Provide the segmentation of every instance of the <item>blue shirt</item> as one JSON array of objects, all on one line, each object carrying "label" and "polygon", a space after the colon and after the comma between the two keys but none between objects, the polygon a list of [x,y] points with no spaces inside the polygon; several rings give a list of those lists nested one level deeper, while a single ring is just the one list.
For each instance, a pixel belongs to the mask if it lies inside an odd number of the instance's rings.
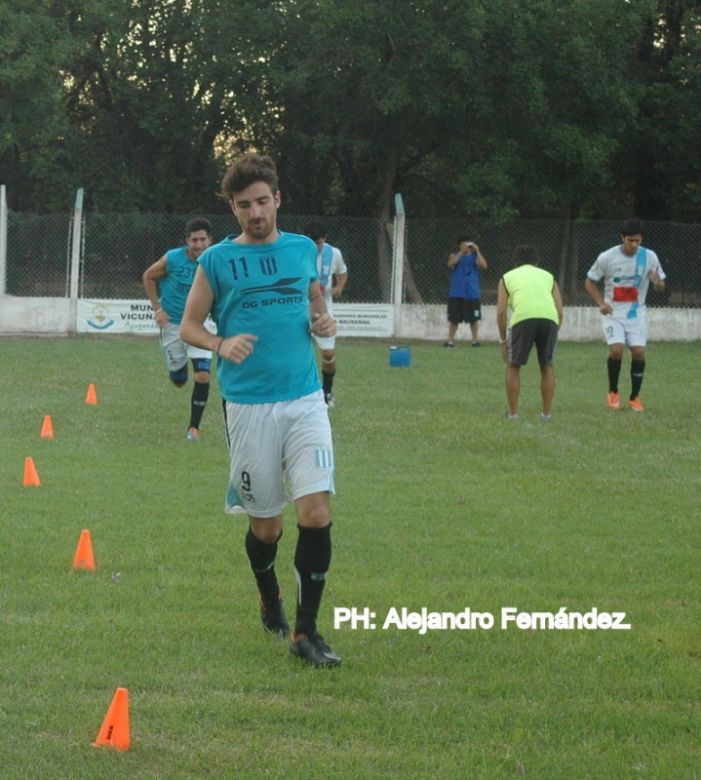
[{"label": "blue shirt", "polygon": [[477,256],[475,252],[468,255],[461,255],[457,264],[451,270],[451,280],[450,284],[449,297],[463,298],[468,299],[480,299],[480,287],[479,270],[477,264]]},{"label": "blue shirt", "polygon": [[227,401],[246,404],[270,403],[298,398],[321,389],[310,330],[309,286],[317,277],[316,265],[317,247],[308,237],[290,233],[281,233],[275,243],[257,244],[234,243],[231,235],[207,250],[198,258],[214,295],[212,314],[219,336],[228,337],[244,333],[254,334],[259,338],[253,345],[253,352],[240,364],[218,359],[218,376],[221,393]]},{"label": "blue shirt", "polygon": [[183,314],[187,297],[193,282],[197,266],[197,262],[189,257],[186,246],[175,249],[171,249],[165,253],[167,264],[167,275],[157,280],[157,285],[160,302],[171,323],[180,325]]}]

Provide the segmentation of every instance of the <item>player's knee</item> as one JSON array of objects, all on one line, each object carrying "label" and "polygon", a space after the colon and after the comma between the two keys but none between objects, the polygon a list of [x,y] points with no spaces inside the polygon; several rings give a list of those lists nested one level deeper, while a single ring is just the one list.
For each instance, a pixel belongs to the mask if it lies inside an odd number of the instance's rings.
[{"label": "player's knee", "polygon": [[252,534],[259,540],[267,544],[272,544],[278,541],[282,534],[281,518],[257,518],[249,517],[249,526]]},{"label": "player's knee", "polygon": [[328,502],[319,502],[305,506],[304,510],[300,515],[299,521],[302,526],[314,528],[322,528],[330,524],[330,510]]},{"label": "player's knee", "polygon": [[199,384],[208,384],[210,379],[210,373],[203,371],[199,371],[194,374],[194,381]]},{"label": "player's knee", "polygon": [[631,350],[631,355],[634,360],[645,360],[645,348],[641,347],[632,347]]},{"label": "player's knee", "polygon": [[623,345],[611,345],[609,353],[611,358],[615,360],[621,360],[623,355]]},{"label": "player's knee", "polygon": [[[211,360],[206,358],[197,358],[192,360],[193,369],[196,374],[204,374],[209,375],[211,367]],[[208,381],[206,378],[200,381]]]},{"label": "player's knee", "polygon": [[170,379],[177,387],[181,387],[185,385],[187,381],[188,375],[187,364],[181,368],[175,371],[170,371],[169,374]]}]

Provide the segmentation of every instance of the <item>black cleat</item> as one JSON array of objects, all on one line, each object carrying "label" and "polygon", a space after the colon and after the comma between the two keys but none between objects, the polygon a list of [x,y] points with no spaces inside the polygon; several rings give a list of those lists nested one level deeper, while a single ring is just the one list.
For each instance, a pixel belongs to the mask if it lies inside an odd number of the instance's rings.
[{"label": "black cleat", "polygon": [[261,619],[265,631],[283,638],[287,637],[290,632],[289,624],[286,618],[281,598],[268,605],[265,604],[261,596],[259,594],[259,601],[261,613]]},{"label": "black cleat", "polygon": [[330,648],[323,639],[320,634],[316,633],[310,638],[303,634],[299,634],[293,637],[290,647],[290,652],[317,667],[332,667],[341,665],[341,658],[333,651]]}]

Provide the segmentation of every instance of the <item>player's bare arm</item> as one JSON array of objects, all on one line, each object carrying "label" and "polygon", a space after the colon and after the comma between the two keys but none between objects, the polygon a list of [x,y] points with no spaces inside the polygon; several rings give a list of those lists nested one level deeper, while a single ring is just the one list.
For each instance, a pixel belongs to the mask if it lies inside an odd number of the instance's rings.
[{"label": "player's bare arm", "polygon": [[151,304],[154,320],[160,328],[164,328],[168,324],[169,320],[167,313],[161,307],[158,293],[157,280],[164,278],[167,274],[167,260],[164,255],[148,267],[142,276],[143,285]]},{"label": "player's bare arm", "polygon": [[340,297],[346,284],[348,275],[346,271],[346,273],[342,273],[335,276],[336,285],[332,288],[331,293],[334,298]]},{"label": "player's bare arm", "polygon": [[502,359],[506,360],[507,313],[508,299],[508,295],[502,278],[500,280],[498,286],[497,317],[497,322]]},{"label": "player's bare arm", "polygon": [[552,291],[552,295],[556,308],[558,316],[558,324],[561,325],[563,321],[564,314],[564,310],[561,293],[557,282],[554,282]]},{"label": "player's bare arm", "polygon": [[612,314],[613,310],[611,306],[603,300],[603,297],[597,284],[592,279],[588,278],[585,281],[585,290],[598,306],[601,314],[606,315]]},{"label": "player's bare arm", "polygon": [[456,252],[449,255],[448,263],[447,264],[449,268],[455,267],[458,263],[460,257],[460,253]]},{"label": "player's bare arm", "polygon": [[246,333],[226,338],[209,332],[203,324],[212,308],[213,300],[213,294],[205,273],[202,268],[198,267],[192,287],[188,297],[180,328],[180,335],[185,342],[201,348],[209,350],[221,357],[236,363],[242,363],[253,351],[257,336]]},{"label": "player's bare arm", "polygon": [[253,334],[244,333],[232,337],[226,338],[221,337],[216,350],[214,350],[219,356],[232,362],[239,364],[243,362],[254,350],[255,343],[259,338]]},{"label": "player's bare arm", "polygon": [[309,290],[310,311],[311,321],[311,331],[316,335],[322,337],[332,337],[336,335],[336,324],[334,319],[326,310],[323,294],[318,281],[311,283]]},{"label": "player's bare arm", "polygon": [[664,291],[665,287],[665,282],[660,276],[657,270],[653,270],[650,276],[653,286],[656,292],[660,292]]}]

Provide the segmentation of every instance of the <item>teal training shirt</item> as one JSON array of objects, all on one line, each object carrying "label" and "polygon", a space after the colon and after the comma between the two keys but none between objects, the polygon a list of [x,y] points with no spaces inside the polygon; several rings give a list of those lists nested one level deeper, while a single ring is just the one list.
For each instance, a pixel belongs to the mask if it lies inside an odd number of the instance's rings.
[{"label": "teal training shirt", "polygon": [[197,262],[189,258],[186,247],[168,250],[165,254],[167,265],[167,274],[157,281],[158,290],[161,306],[167,314],[170,322],[177,325],[181,323],[187,297],[192,285],[197,266]]},{"label": "teal training shirt", "polygon": [[232,235],[207,250],[198,258],[214,295],[212,315],[219,335],[229,337],[244,333],[255,334],[259,339],[253,344],[253,352],[240,364],[218,358],[218,376],[221,393],[226,400],[242,404],[268,403],[299,398],[321,388],[310,331],[309,286],[317,277],[316,265],[317,247],[309,238],[298,234],[280,233],[278,240],[267,244],[250,244],[234,243]]}]

